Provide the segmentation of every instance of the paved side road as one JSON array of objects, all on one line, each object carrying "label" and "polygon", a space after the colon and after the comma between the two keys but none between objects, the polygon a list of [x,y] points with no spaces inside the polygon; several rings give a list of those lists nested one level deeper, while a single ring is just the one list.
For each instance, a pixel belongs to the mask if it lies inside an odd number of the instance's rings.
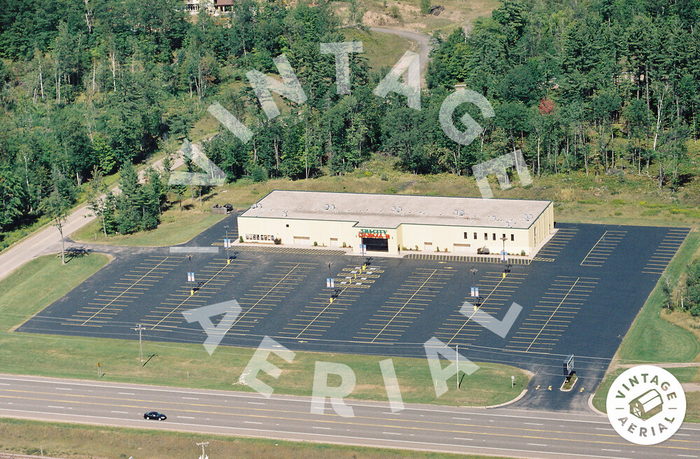
[{"label": "paved side road", "polygon": [[[325,414],[311,414],[309,397],[273,396],[268,400],[254,393],[205,390],[0,374],[0,416],[42,420],[239,436],[432,451],[450,453],[546,458],[613,457],[655,458],[700,458],[700,426],[686,424],[673,438],[660,445],[647,447],[631,444],[617,435],[604,416],[585,414],[522,410],[505,408],[489,409],[418,405],[407,405],[404,411],[392,413],[386,403],[349,401],[356,416],[347,418],[336,416],[326,402]],[[143,413],[151,410],[163,411],[168,417],[167,421],[144,421]]]},{"label": "paved side road", "polygon": [[[0,279],[7,277],[10,273],[32,259],[41,255],[60,251],[60,236],[58,230],[51,224],[18,243],[0,253]],[[64,225],[64,233],[66,237],[91,222],[95,217],[86,205],[76,209],[68,216]],[[181,166],[184,162],[181,156],[173,160],[171,167],[174,169]],[[162,160],[154,162],[151,166],[158,169],[162,168]],[[118,192],[118,187],[114,186],[111,191]],[[144,176],[142,171],[139,176]]]}]

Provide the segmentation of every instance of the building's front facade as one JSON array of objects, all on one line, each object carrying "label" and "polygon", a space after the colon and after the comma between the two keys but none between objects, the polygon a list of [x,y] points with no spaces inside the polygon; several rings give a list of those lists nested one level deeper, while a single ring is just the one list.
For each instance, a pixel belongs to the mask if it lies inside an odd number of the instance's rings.
[{"label": "building's front facade", "polygon": [[275,190],[266,196],[238,217],[239,234],[243,242],[292,246],[310,246],[348,248],[355,252],[402,254],[421,253],[475,254],[479,252],[500,253],[504,250],[509,254],[533,256],[555,231],[552,201],[539,201],[373,194],[290,191]]},{"label": "building's front facade", "polygon": [[233,11],[234,0],[185,0],[186,10],[191,14],[197,14],[200,10],[209,14],[218,15],[222,13]]}]

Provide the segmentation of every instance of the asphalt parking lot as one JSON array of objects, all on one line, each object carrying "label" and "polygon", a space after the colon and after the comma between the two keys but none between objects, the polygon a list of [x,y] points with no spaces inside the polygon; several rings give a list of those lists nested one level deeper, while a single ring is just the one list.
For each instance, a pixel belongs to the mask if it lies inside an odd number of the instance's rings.
[{"label": "asphalt parking lot", "polygon": [[[504,278],[502,264],[457,261],[453,259],[417,259],[346,256],[337,251],[321,251],[313,249],[223,247],[223,238],[236,238],[235,217],[231,216],[201,234],[185,246],[219,247],[219,253],[172,253],[166,248],[139,250],[122,255],[66,296],[40,312],[17,330],[23,332],[137,339],[136,324],[144,324],[144,339],[178,342],[202,343],[207,338],[197,323],[186,323],[183,311],[236,298],[243,309],[222,344],[255,347],[266,334],[293,350],[382,354],[390,356],[423,356],[423,343],[434,336],[472,360],[515,364],[537,373],[531,392],[549,391],[550,408],[568,408],[575,394],[558,394],[563,357],[575,353],[579,379],[576,394],[585,395],[596,386],[637,312],[688,233],[687,229],[604,225],[564,224],[531,264],[514,264]],[[502,339],[459,311],[465,301],[477,303],[469,294],[472,286],[479,287],[479,308],[501,319],[514,301],[524,308],[506,337]],[[326,286],[328,276],[335,280],[334,289]],[[188,281],[188,273],[194,273],[195,281]]]}]

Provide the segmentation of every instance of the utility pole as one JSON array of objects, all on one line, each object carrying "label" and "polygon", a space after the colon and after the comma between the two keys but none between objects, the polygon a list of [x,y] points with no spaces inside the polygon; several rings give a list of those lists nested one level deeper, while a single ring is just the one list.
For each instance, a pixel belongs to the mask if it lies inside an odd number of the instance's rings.
[{"label": "utility pole", "polygon": [[457,388],[458,390],[460,385],[459,366],[459,344],[456,344],[456,354],[457,380]]},{"label": "utility pole", "polygon": [[472,288],[473,295],[475,294],[475,296],[476,307],[478,307],[478,298],[479,300],[478,293],[474,294],[476,291],[476,286],[475,279],[477,272],[478,274],[478,269],[474,267],[470,268],[470,272],[472,275],[472,284],[471,288]]},{"label": "utility pole", "polygon": [[142,331],[146,329],[143,325],[139,323],[136,328],[133,328],[134,331],[138,331],[139,335],[139,351],[140,361],[143,365],[143,360],[142,339]]},{"label": "utility pole", "polygon": [[209,445],[209,442],[200,442],[195,444],[198,446],[201,446],[202,450],[202,453],[199,459],[208,459],[208,457],[205,452],[205,447]]}]

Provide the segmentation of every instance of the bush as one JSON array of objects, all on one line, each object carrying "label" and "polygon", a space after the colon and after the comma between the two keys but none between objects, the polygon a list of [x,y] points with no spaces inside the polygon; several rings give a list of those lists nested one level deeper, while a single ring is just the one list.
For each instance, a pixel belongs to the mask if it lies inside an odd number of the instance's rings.
[{"label": "bush", "polygon": [[259,165],[255,165],[250,168],[249,175],[250,179],[254,182],[263,182],[267,181],[269,177],[267,170],[263,167]]},{"label": "bush", "polygon": [[687,275],[685,283],[685,290],[686,300],[685,305],[688,311],[694,316],[700,316],[700,260],[697,260],[688,266],[687,271]]},{"label": "bush", "polygon": [[525,250],[521,250],[521,251],[520,255],[523,256],[527,255],[526,254]]},{"label": "bush", "polygon": [[281,238],[274,238],[273,241],[275,245],[280,245],[281,243]]},{"label": "bush", "polygon": [[400,11],[397,5],[392,5],[389,11],[388,15],[395,19],[400,20],[401,16]]},{"label": "bush", "polygon": [[317,241],[314,241],[313,246],[315,247],[319,246],[318,245]]},{"label": "bush", "polygon": [[243,236],[239,236],[239,242],[243,243],[244,241]]}]

